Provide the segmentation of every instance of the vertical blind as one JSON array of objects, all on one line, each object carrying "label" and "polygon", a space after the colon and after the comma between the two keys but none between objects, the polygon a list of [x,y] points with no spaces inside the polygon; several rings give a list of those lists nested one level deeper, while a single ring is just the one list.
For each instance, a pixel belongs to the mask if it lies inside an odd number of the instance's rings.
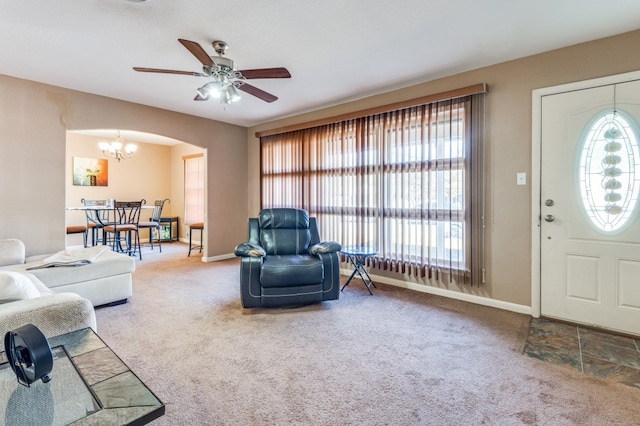
[{"label": "vertical blind", "polygon": [[483,94],[476,94],[342,121],[315,127],[261,137],[261,187],[262,207],[297,207],[305,209],[318,218],[323,239],[339,241],[343,246],[367,246],[377,249],[378,255],[369,259],[369,266],[405,274],[479,284],[482,278],[483,248],[482,220],[484,215],[482,158]]}]

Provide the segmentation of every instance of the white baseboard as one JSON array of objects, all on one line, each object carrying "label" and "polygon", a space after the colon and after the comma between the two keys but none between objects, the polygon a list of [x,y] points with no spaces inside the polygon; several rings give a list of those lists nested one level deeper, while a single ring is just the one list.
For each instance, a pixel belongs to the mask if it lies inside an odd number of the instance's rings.
[{"label": "white baseboard", "polygon": [[207,257],[206,260],[203,256],[202,261],[205,262],[213,262],[218,261],[231,259],[236,257],[234,253],[226,253],[228,254],[224,254],[215,256]]},{"label": "white baseboard", "polygon": [[[513,312],[528,315],[532,315],[532,310],[530,306],[516,304],[509,302],[463,293],[422,284],[413,283],[396,279],[370,274],[373,281],[421,292],[463,301]],[[236,258],[234,252],[206,258],[202,258],[202,262],[212,262]],[[340,268],[341,275],[350,276],[353,271],[349,269]]]},{"label": "white baseboard", "polygon": [[[514,312],[531,316],[532,310],[530,306],[515,304],[510,302],[502,301],[485,297],[473,295],[426,285],[408,282],[396,279],[370,274],[373,281],[413,290],[421,292],[454,299],[476,304]],[[340,274],[350,276],[353,270],[346,269],[342,269]]]}]

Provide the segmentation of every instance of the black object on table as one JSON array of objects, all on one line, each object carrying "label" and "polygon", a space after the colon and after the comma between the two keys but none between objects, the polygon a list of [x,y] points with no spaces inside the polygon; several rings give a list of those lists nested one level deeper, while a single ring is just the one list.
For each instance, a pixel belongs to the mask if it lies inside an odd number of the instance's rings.
[{"label": "black object on table", "polygon": [[343,286],[341,292],[352,280],[357,273],[372,296],[371,287],[377,288],[367,272],[364,263],[367,257],[373,256],[377,254],[377,250],[369,247],[357,246],[353,246],[349,247],[342,247],[341,253],[345,254],[354,267],[354,271]]}]

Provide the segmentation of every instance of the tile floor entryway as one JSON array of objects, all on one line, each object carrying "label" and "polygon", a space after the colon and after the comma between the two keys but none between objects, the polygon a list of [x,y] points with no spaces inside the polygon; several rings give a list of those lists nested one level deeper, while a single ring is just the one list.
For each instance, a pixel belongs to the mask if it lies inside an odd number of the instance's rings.
[{"label": "tile floor entryway", "polygon": [[542,319],[532,318],[524,352],[527,356],[576,369],[582,372],[640,388],[640,339],[636,339],[620,336],[575,325]]}]

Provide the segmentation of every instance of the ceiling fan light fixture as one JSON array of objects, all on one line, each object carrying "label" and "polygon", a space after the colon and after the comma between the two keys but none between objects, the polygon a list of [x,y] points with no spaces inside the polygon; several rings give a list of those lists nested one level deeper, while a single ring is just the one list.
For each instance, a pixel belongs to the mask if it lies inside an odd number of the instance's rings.
[{"label": "ceiling fan light fixture", "polygon": [[219,68],[225,72],[230,73],[235,72],[236,68],[234,61],[228,58],[227,58],[219,56],[217,57],[212,57],[212,59],[215,65]]},{"label": "ceiling fan light fixture", "polygon": [[199,96],[205,99],[212,98],[219,99],[220,103],[228,104],[239,101],[241,98],[234,85],[225,78],[223,77],[220,79],[209,82],[196,90]]},{"label": "ceiling fan light fixture", "polygon": [[232,99],[230,94],[228,90],[226,90],[222,92],[220,98],[220,103],[229,104],[232,102]]},{"label": "ceiling fan light fixture", "polygon": [[220,99],[220,103],[228,104],[239,101],[241,98],[233,84],[229,83],[225,87],[221,94]]},{"label": "ceiling fan light fixture", "polygon": [[241,97],[236,89],[240,89],[244,92],[270,103],[278,99],[277,97],[245,82],[249,79],[259,79],[292,78],[289,72],[285,67],[237,70],[234,61],[224,56],[229,46],[225,42],[218,40],[212,43],[214,49],[218,56],[211,56],[196,42],[179,38],[178,40],[202,65],[202,72],[196,72],[137,67],[133,67],[133,71],[169,74],[189,75],[200,77],[208,77],[213,80],[197,89],[197,95],[193,100],[200,101],[216,98],[221,103],[227,104],[239,101]]},{"label": "ceiling fan light fixture", "polygon": [[197,92],[199,96],[205,99],[208,99],[209,95],[209,92],[206,86],[206,85],[203,86],[198,88],[197,91]]},{"label": "ceiling fan light fixture", "polygon": [[220,98],[224,88],[222,81],[218,80],[213,81],[209,82],[197,89],[198,94],[203,98],[207,98],[212,97],[217,99]]},{"label": "ceiling fan light fixture", "polygon": [[228,93],[230,97],[231,102],[236,102],[240,100],[241,98],[234,85],[232,84],[230,84],[227,89]]}]

